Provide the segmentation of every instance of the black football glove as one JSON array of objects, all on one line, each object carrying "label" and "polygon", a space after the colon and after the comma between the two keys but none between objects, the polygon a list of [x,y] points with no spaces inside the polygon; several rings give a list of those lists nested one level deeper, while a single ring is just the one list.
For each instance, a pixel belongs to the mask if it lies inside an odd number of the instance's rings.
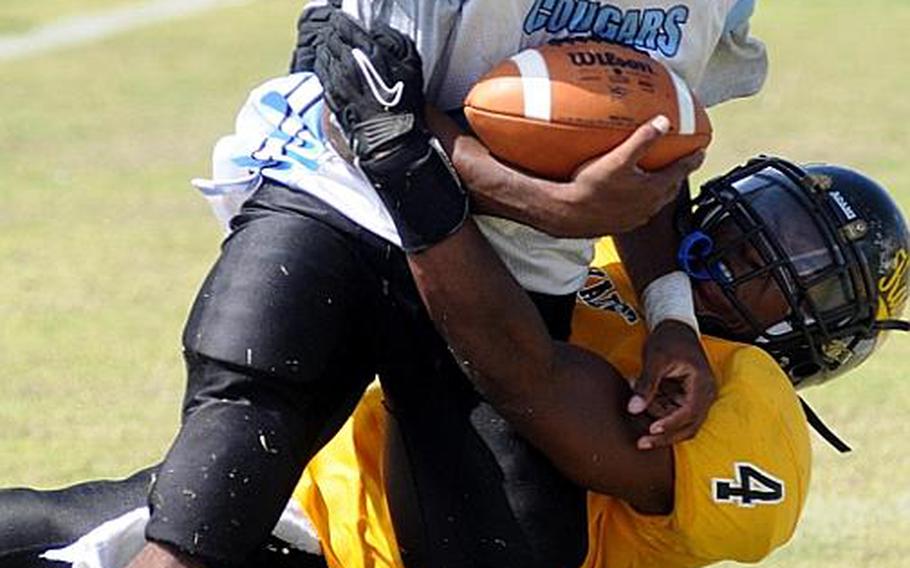
[{"label": "black football glove", "polygon": [[454,171],[436,139],[431,134],[425,124],[422,61],[412,40],[390,27],[381,25],[369,33],[343,12],[338,11],[331,14],[317,45],[314,70],[323,85],[326,102],[343,132],[358,165],[372,183],[388,208],[402,240],[402,247],[409,252],[419,251],[441,240],[459,228],[467,215],[467,198]]},{"label": "black football glove", "polygon": [[310,8],[304,8],[298,20],[298,26],[296,46],[291,58],[290,73],[305,72],[313,72],[317,47],[322,43],[324,35],[328,28],[331,15],[339,9],[331,5],[323,5]]}]

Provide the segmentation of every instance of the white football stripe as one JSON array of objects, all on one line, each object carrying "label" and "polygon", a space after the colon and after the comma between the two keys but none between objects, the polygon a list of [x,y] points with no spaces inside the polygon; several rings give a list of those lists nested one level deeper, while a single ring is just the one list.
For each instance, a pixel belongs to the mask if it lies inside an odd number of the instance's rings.
[{"label": "white football stripe", "polygon": [[696,122],[694,100],[693,102],[692,94],[685,81],[674,72],[668,68],[669,75],[673,81],[677,96],[679,112],[679,134],[684,135],[690,135],[695,133]]},{"label": "white football stripe", "polygon": [[528,49],[510,58],[518,67],[523,83],[524,110],[526,118],[547,121],[551,121],[551,92],[548,69],[545,60],[536,49]]}]

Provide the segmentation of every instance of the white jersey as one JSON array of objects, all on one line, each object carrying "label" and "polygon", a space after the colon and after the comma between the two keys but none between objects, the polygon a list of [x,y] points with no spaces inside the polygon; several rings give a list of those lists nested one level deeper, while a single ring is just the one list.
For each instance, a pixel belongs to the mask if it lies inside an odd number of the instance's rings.
[{"label": "white jersey", "polygon": [[[457,110],[473,84],[496,63],[526,48],[538,46],[553,38],[570,36],[595,37],[636,46],[662,61],[686,81],[706,106],[757,92],[765,79],[767,62],[764,46],[748,34],[748,22],[756,0],[489,0],[342,0],[342,9],[366,24],[387,23],[414,38],[423,59],[428,100],[443,110]],[[236,133],[215,146],[215,182],[197,181],[197,186],[224,207],[232,190],[252,185],[261,175],[320,197],[355,222],[397,245],[400,241],[389,216],[372,187],[360,174],[345,163],[322,137],[317,113],[321,112],[318,83],[300,74],[271,81],[254,91],[238,118]],[[584,281],[593,253],[593,241],[586,239],[557,239],[526,226],[499,218],[477,216],[479,226],[522,286],[528,290],[552,294],[574,293]],[[324,4],[327,0],[312,0],[310,5]],[[243,190],[232,194],[243,198]]]},{"label": "white jersey", "polygon": [[[748,36],[748,22],[756,0],[614,0],[609,2],[594,0],[342,0],[343,10],[370,26],[384,22],[413,38],[423,58],[428,99],[444,111],[459,108],[467,93],[480,77],[499,62],[527,48],[539,46],[554,38],[573,36],[593,37],[630,45],[646,51],[669,66],[689,84],[704,104],[710,106],[731,98],[752,94],[761,87],[766,73],[767,63],[764,45]],[[326,1],[313,0],[312,4]]]},{"label": "white jersey", "polygon": [[267,81],[253,90],[235,120],[235,133],[219,140],[213,152],[213,180],[195,179],[192,183],[209,199],[218,218],[227,226],[231,218],[264,178],[274,180],[294,190],[307,192],[321,199],[362,227],[400,247],[400,239],[388,212],[375,190],[361,172],[343,159],[330,144],[322,128],[322,118],[325,106],[322,87],[316,76],[310,73],[297,73]]}]

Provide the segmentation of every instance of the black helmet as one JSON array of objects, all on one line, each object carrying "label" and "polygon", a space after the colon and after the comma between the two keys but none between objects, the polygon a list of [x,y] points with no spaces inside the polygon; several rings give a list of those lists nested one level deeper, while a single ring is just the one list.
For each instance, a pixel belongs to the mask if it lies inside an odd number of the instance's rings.
[{"label": "black helmet", "polygon": [[[884,188],[862,174],[844,167],[820,164],[800,167],[781,159],[761,156],[704,185],[694,203],[680,250],[679,262],[693,278],[714,281],[744,324],[735,329],[710,321],[702,321],[706,332],[754,344],[771,354],[796,386],[821,383],[857,366],[868,357],[883,338],[883,331],[893,329],[910,330],[909,323],[899,320],[910,292],[910,237],[904,217]],[[750,283],[779,288],[782,308],[772,321],[744,304],[738,291]],[[724,259],[737,247],[750,247],[750,254],[760,257],[751,267],[735,266]]]}]

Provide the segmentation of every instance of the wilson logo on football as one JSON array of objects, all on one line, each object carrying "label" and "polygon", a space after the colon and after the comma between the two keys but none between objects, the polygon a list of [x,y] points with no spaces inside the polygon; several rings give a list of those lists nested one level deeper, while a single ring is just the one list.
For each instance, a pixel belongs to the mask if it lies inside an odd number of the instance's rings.
[{"label": "wilson logo on football", "polygon": [[567,54],[571,63],[576,66],[580,67],[591,66],[597,66],[612,67],[622,69],[628,69],[650,74],[655,74],[654,68],[647,62],[634,59],[626,59],[618,56],[614,53],[610,52],[602,52],[584,51],[582,52],[571,52]]}]

